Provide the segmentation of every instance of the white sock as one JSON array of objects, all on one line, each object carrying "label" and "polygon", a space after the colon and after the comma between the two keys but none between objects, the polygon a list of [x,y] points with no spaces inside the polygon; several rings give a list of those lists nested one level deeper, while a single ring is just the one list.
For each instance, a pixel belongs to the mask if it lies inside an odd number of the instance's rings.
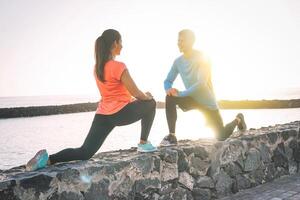
[{"label": "white sock", "polygon": [[171,133],[169,134],[175,136],[175,133]]}]

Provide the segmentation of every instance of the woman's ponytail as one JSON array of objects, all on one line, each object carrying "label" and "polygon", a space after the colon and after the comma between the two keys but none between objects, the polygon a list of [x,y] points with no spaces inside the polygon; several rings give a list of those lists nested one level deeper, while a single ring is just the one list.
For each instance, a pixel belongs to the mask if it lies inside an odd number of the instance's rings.
[{"label": "woman's ponytail", "polygon": [[112,58],[111,54],[111,50],[114,42],[116,41],[119,42],[121,38],[121,36],[119,32],[115,30],[111,29],[107,29],[109,30],[105,30],[100,37],[98,37],[95,43],[95,62],[96,74],[98,78],[101,82],[105,82],[104,75],[104,68],[106,63]]}]

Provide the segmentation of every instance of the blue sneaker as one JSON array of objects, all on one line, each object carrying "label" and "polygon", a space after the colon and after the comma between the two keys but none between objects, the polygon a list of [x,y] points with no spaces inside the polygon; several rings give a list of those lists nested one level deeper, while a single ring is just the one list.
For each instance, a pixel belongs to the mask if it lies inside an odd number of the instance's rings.
[{"label": "blue sneaker", "polygon": [[49,157],[47,152],[44,148],[43,150],[38,151],[34,157],[30,160],[28,162],[26,165],[26,171],[34,171],[38,169],[40,169],[46,167]]},{"label": "blue sneaker", "polygon": [[152,152],[157,151],[157,148],[153,146],[150,142],[148,142],[144,144],[138,144],[138,146],[137,151],[140,152]]}]

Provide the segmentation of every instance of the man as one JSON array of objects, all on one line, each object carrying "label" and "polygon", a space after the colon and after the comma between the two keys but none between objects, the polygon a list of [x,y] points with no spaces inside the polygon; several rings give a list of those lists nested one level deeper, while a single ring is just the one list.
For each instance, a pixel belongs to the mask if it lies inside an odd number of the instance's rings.
[{"label": "man", "polygon": [[[233,121],[229,123],[224,127],[222,118],[219,112],[219,109],[216,100],[211,79],[211,73],[210,64],[207,58],[200,52],[192,48],[196,39],[194,34],[191,30],[185,29],[179,32],[178,43],[179,51],[183,54],[175,60],[164,82],[164,88],[166,92],[166,114],[169,130],[169,135],[166,136],[161,143],[161,146],[177,145],[177,141],[175,133],[175,129],[177,117],[177,112],[176,108],[177,104],[183,111],[188,111],[192,109],[198,109],[203,113],[209,126],[214,130],[217,139],[222,141],[229,137],[233,132],[236,126],[237,126],[240,131],[246,130],[246,126],[243,114],[239,113]],[[174,81],[179,73],[185,86],[186,90],[182,91],[178,91],[177,89],[172,87]]]}]

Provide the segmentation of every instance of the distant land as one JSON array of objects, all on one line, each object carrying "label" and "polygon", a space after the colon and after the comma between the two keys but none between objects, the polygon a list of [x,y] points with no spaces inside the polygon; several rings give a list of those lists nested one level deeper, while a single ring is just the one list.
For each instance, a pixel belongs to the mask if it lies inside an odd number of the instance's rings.
[{"label": "distant land", "polygon": [[[38,116],[51,115],[73,113],[84,112],[88,112],[95,111],[97,107],[98,102],[90,103],[82,103],[63,105],[36,106],[25,107],[7,108],[0,108],[0,119],[8,118],[27,117]],[[294,99],[290,100],[248,100],[234,101],[222,100],[218,102],[220,109],[271,109],[294,108],[300,108],[300,99]],[[166,103],[158,101],[157,106],[158,109],[163,109]]]}]

